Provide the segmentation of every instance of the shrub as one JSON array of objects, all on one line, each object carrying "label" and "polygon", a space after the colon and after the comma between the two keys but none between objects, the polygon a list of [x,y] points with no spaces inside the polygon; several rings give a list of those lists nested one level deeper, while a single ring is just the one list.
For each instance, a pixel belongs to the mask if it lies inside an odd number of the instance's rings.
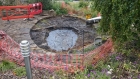
[{"label": "shrub", "polygon": [[83,70],[85,71],[79,72],[79,73],[75,75],[75,79],[111,79],[111,76],[106,74],[106,72],[103,72],[96,70],[97,71],[93,70],[89,72],[89,70],[87,69]]},{"label": "shrub", "polygon": [[10,70],[10,69],[14,69],[16,66],[16,64],[12,62],[6,61],[8,60],[3,60],[0,65],[0,71],[4,72]]},{"label": "shrub", "polygon": [[52,9],[51,6],[52,8],[52,4],[51,0],[28,0],[29,3],[41,2],[43,6],[43,10],[48,10]]},{"label": "shrub", "polygon": [[79,8],[86,8],[88,6],[88,2],[82,1],[80,1],[79,4]]},{"label": "shrub", "polygon": [[1,0],[0,2],[0,6],[4,5],[3,4]]},{"label": "shrub", "polygon": [[[140,31],[140,22],[139,18],[140,14],[140,5],[139,0],[131,0],[127,1],[117,0],[109,1],[111,0],[94,0],[94,3],[95,9],[101,13],[103,18],[102,19],[100,25],[101,25],[100,28],[101,34],[107,34],[111,36],[114,42],[116,48],[120,50],[122,53],[122,48],[128,50],[138,50],[139,52],[140,42],[140,35],[139,37]],[[129,48],[127,47],[130,46]]]},{"label": "shrub", "polygon": [[61,15],[66,14],[68,13],[67,9],[61,7],[61,4],[58,2],[54,2],[53,5],[52,9],[54,9],[55,10],[57,15]]},{"label": "shrub", "polygon": [[64,0],[65,3],[69,5],[70,5],[69,0]]},{"label": "shrub", "polygon": [[84,52],[88,52],[94,50],[95,48],[95,46],[90,46],[86,48],[85,47]]},{"label": "shrub", "polygon": [[67,14],[67,9],[63,8],[60,8],[58,12],[55,12],[59,15]]},{"label": "shrub", "polygon": [[26,71],[25,67],[19,67],[15,69],[14,68],[14,73],[18,76],[23,77],[21,76],[26,76]]}]

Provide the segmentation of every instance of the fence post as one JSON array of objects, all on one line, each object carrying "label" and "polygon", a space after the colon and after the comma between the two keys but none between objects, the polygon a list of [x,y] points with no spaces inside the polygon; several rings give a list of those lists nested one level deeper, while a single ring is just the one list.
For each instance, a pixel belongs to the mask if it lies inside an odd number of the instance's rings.
[{"label": "fence post", "polygon": [[31,67],[30,62],[30,49],[29,42],[27,40],[23,40],[22,42],[21,40],[20,47],[22,55],[24,58],[25,65],[26,71],[27,79],[32,79]]}]

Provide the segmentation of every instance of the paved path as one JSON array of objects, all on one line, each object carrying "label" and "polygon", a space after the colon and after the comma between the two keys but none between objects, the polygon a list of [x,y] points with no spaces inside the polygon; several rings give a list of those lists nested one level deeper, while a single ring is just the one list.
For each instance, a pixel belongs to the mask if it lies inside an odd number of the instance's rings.
[{"label": "paved path", "polygon": [[37,21],[43,18],[44,18],[49,16],[38,16],[40,15],[36,16],[34,17],[36,18],[32,18],[31,21],[26,20],[22,19],[18,19],[10,20],[10,22],[3,20],[0,19],[0,30],[3,30],[4,31],[12,38],[18,43],[19,43],[23,40],[28,40],[30,43],[31,48],[34,53],[34,51],[37,52],[41,52],[45,53],[45,50],[43,50],[40,48],[35,44],[34,43],[30,37],[30,30],[35,24],[35,23],[39,22]]}]

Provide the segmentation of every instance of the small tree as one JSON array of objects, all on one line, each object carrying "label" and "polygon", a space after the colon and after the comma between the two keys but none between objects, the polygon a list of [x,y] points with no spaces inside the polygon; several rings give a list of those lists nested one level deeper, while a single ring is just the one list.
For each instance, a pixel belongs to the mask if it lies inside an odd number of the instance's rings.
[{"label": "small tree", "polygon": [[136,49],[140,47],[140,17],[139,19],[140,15],[140,0],[93,0],[94,2],[93,6],[94,5],[95,6],[94,8],[100,12],[102,16],[102,19],[100,25],[100,30],[102,34],[107,34],[111,35],[112,38],[117,46],[118,49],[120,47],[132,49]]}]

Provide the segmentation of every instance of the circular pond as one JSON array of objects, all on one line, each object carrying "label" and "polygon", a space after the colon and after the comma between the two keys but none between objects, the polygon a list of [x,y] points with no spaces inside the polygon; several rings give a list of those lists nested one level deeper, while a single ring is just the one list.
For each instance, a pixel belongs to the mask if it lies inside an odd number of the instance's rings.
[{"label": "circular pond", "polygon": [[[86,25],[86,21],[82,19],[76,17],[68,16],[54,16],[56,17],[51,17],[45,18],[41,20],[40,20],[32,27],[30,31],[30,35],[35,44],[41,48],[45,49],[46,51],[61,52],[68,52],[69,50],[78,49],[82,49],[83,46],[86,46],[94,42],[95,34],[96,34],[94,28],[92,27],[87,27]],[[83,41],[84,39],[84,43]]]}]

